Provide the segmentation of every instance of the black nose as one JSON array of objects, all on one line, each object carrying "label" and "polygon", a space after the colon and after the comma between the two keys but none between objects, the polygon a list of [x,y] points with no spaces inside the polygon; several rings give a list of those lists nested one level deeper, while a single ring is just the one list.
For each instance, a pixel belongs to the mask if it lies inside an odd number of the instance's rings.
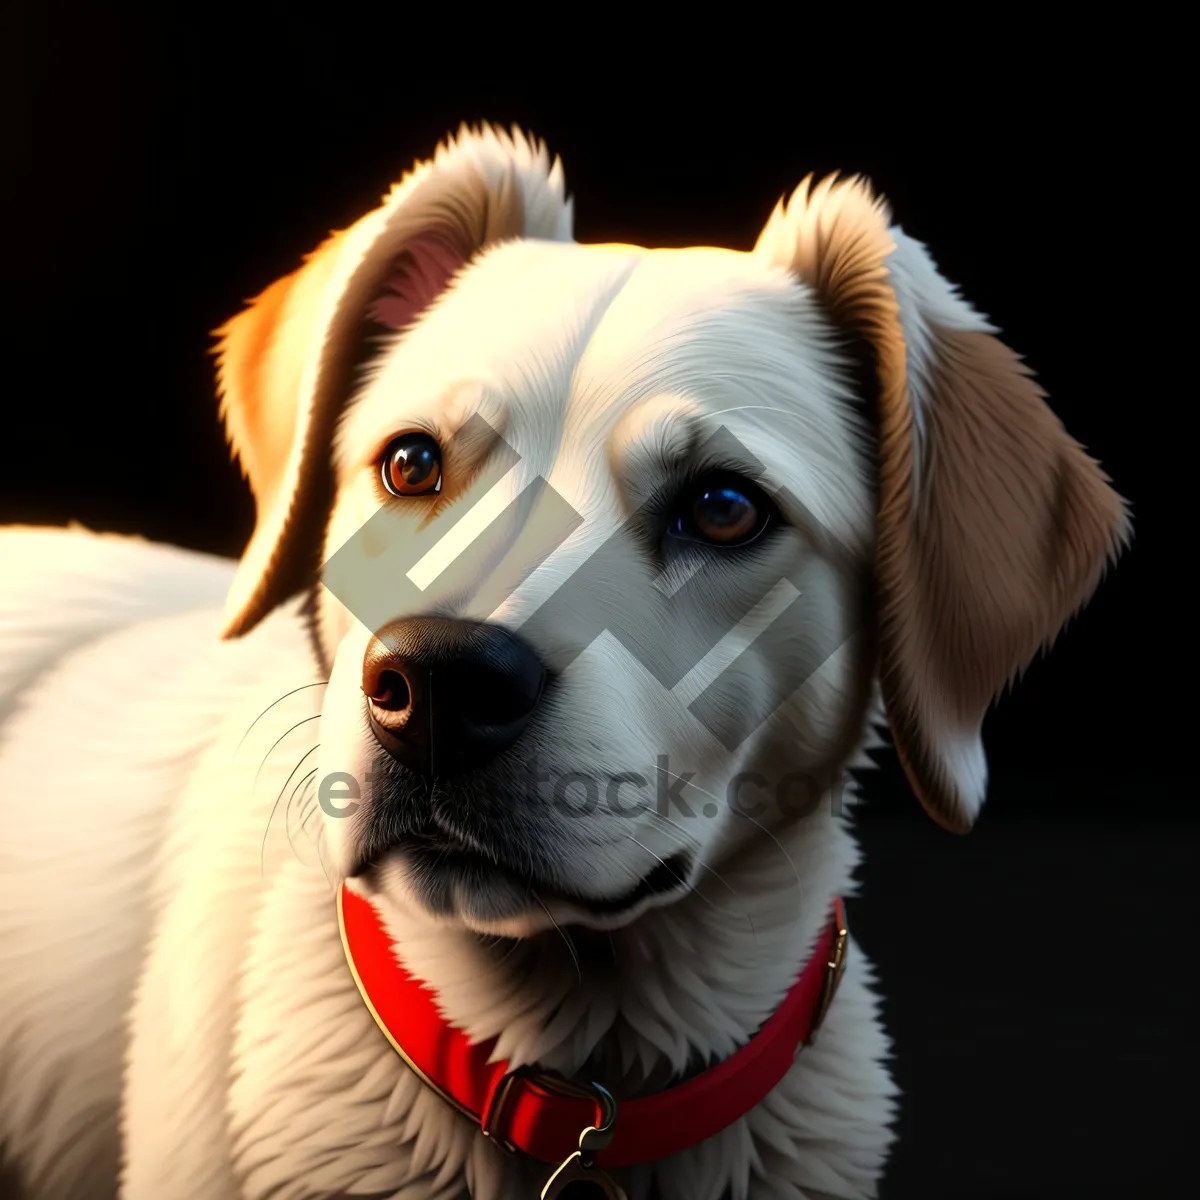
[{"label": "black nose", "polygon": [[372,730],[380,744],[402,764],[427,776],[456,774],[482,765],[513,744],[527,726],[541,696],[547,672],[533,650],[526,642],[498,625],[434,617],[415,617],[396,622],[377,632],[364,657],[362,681]]}]

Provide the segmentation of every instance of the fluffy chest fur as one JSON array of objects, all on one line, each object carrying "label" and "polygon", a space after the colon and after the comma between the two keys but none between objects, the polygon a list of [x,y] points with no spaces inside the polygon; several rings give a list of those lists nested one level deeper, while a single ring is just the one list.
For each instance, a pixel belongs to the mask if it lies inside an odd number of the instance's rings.
[{"label": "fluffy chest fur", "polygon": [[[54,995],[59,1020],[30,1048],[29,1099],[56,1094],[61,1071],[86,1103],[120,1102],[126,1196],[323,1197],[342,1195],[517,1197],[535,1194],[545,1172],[499,1150],[422,1085],[384,1040],[360,999],[346,967],[303,768],[305,752],[319,739],[321,701],[302,621],[285,609],[245,642],[222,646],[204,638],[217,614],[204,611],[164,617],[115,633],[67,658],[25,701],[15,729],[29,755],[60,678],[96,685],[120,664],[131,678],[119,710],[177,776],[170,790],[131,745],[102,724],[68,753],[41,757],[45,793],[65,797],[83,772],[94,796],[112,796],[96,820],[107,836],[58,837],[55,860],[73,870],[90,861],[96,881],[91,907],[122,900],[130,914],[108,930],[106,949],[127,989],[102,1023],[86,991]],[[576,949],[553,937],[516,947],[446,930],[417,912],[387,912],[403,961],[436,989],[449,1018],[478,1038],[500,1036],[498,1054],[571,1073],[590,1060],[631,1091],[661,1086],[666,1077],[728,1053],[768,1017],[810,951],[831,894],[849,891],[856,852],[841,820],[824,806],[801,826],[730,861],[687,901]],[[886,1153],[892,1093],[867,965],[853,946],[847,973],[826,1025],[780,1088],[746,1120],[702,1147],[626,1179],[631,1196],[869,1195]],[[83,1077],[61,1043],[70,1029],[89,1031],[112,1062],[111,1078]],[[30,922],[30,940],[54,916],[73,955],[99,949],[87,923],[63,909]],[[191,660],[155,672],[163,647],[183,638],[199,647]],[[37,1138],[49,1151],[72,1125],[44,1123]],[[10,754],[3,764],[10,780],[29,768]],[[126,1050],[120,1012],[130,1012]]]}]

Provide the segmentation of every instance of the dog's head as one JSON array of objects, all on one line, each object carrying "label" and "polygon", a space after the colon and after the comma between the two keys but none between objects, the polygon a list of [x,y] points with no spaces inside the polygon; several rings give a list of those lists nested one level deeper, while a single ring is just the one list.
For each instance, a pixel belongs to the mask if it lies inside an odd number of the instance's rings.
[{"label": "dog's head", "polygon": [[785,819],[808,820],[863,734],[875,680],[911,786],[933,817],[954,830],[969,829],[983,801],[987,776],[979,728],[988,705],[1085,600],[1128,535],[1125,507],[1090,457],[1065,433],[1022,363],[939,274],[924,248],[890,225],[888,209],[860,179],[803,186],[773,214],[752,252],[575,244],[561,170],[539,145],[488,130],[463,133],[403,179],[376,210],[326,243],[220,331],[220,384],[227,430],[257,498],[258,522],[229,597],[227,635],[240,636],[295,591],[314,589],[313,636],[330,674],[320,741],[328,842],[344,875],[369,871],[428,908],[481,929],[522,934],[558,917],[610,927],[675,897],[732,843]]}]

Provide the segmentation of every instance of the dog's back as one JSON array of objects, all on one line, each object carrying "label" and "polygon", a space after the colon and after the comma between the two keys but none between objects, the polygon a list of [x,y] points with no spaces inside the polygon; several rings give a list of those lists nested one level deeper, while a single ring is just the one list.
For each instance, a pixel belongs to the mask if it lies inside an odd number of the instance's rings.
[{"label": "dog's back", "polygon": [[34,1197],[103,1195],[115,1185],[119,1096],[126,1020],[152,918],[146,892],[170,806],[206,733],[206,723],[179,695],[200,658],[211,654],[232,563],[137,539],[91,534],[81,529],[0,529],[0,1021],[0,1154]]}]

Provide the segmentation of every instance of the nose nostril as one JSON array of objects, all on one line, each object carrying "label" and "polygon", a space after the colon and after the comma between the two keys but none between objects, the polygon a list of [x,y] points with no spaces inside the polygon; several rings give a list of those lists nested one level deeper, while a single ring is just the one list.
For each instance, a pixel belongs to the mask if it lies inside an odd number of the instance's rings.
[{"label": "nose nostril", "polygon": [[411,705],[411,692],[407,681],[400,672],[393,670],[385,670],[380,673],[368,698],[375,707],[390,712],[402,711]]},{"label": "nose nostril", "polygon": [[503,753],[522,735],[541,699],[548,674],[533,648],[509,630],[487,623],[437,617],[414,617],[396,621],[376,635],[364,654],[361,683],[371,730],[386,752],[406,766],[425,775],[451,775],[471,770]]}]

